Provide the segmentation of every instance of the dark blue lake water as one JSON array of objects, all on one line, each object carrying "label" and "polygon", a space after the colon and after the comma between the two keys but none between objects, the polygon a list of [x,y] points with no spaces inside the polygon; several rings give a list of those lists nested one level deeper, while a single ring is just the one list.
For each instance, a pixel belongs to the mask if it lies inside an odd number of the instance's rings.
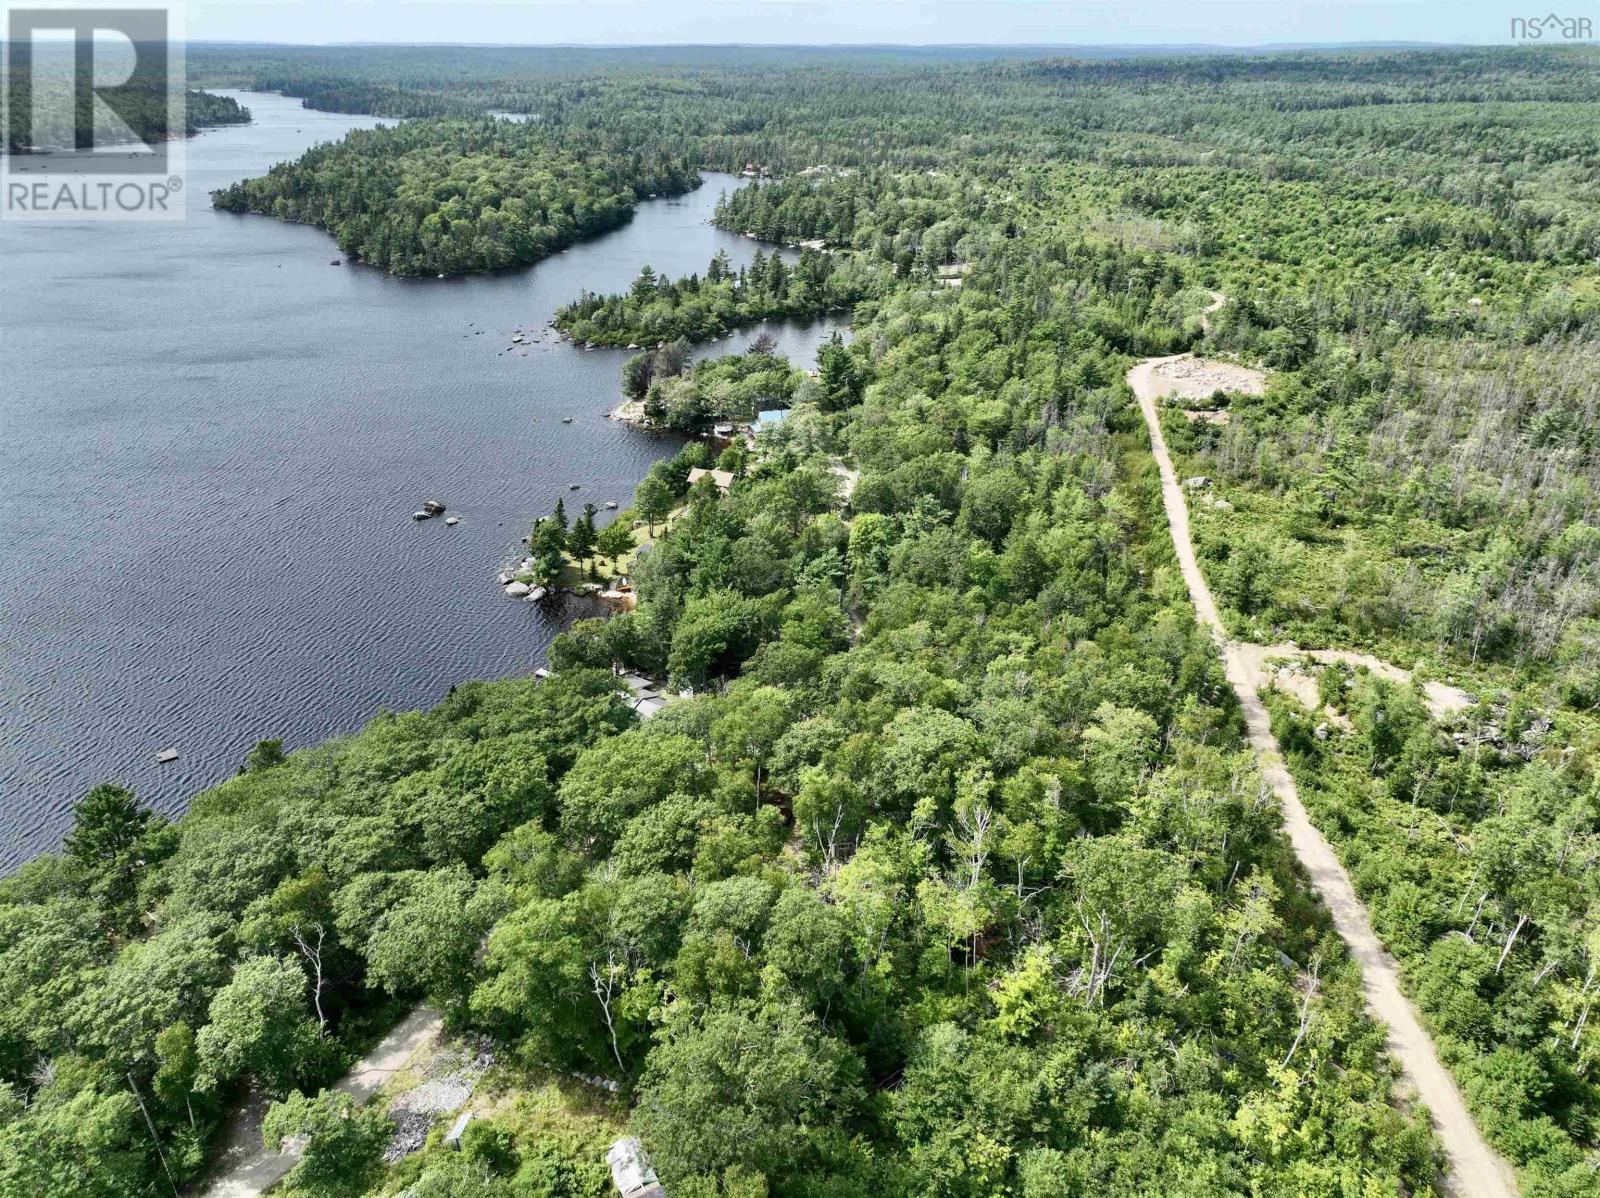
[{"label": "dark blue lake water", "polygon": [[[718,195],[741,181],[716,175],[688,197],[643,202],[628,226],[520,272],[443,280],[399,280],[362,266],[330,266],[338,247],[320,230],[212,211],[206,193],[374,119],[312,112],[283,97],[236,93],[254,112],[253,125],[207,132],[189,143],[185,222],[0,226],[0,793],[0,870],[59,843],[73,802],[97,780],[118,779],[166,813],[180,812],[192,794],[230,774],[256,739],[281,735],[293,748],[358,728],[376,712],[428,706],[461,680],[525,673],[538,665],[563,616],[503,597],[493,577],[529,524],[557,500],[626,503],[648,464],[677,446],[609,423],[624,351],[584,351],[551,339],[508,352],[513,330],[541,330],[555,308],[580,292],[622,289],[645,263],[670,276],[702,270],[719,248],[743,264],[758,247],[706,223]],[[782,352],[808,365],[829,327],[775,328]],[[409,514],[426,498],[441,497],[462,523],[413,522]],[[181,755],[165,766],[154,755],[167,747]]]}]

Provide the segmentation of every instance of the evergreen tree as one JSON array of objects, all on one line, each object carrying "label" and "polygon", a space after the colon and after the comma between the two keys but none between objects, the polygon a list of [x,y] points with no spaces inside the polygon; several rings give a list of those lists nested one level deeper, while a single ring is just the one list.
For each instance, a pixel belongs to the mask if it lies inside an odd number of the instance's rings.
[{"label": "evergreen tree", "polygon": [[568,536],[567,549],[571,557],[584,565],[586,570],[592,569],[592,561],[596,547],[597,537],[594,521],[596,511],[594,504],[586,504]]},{"label": "evergreen tree", "polygon": [[533,573],[540,586],[551,587],[560,575],[568,539],[563,527],[564,513],[560,511],[558,502],[558,512],[538,522],[530,540],[530,555],[534,562]]}]

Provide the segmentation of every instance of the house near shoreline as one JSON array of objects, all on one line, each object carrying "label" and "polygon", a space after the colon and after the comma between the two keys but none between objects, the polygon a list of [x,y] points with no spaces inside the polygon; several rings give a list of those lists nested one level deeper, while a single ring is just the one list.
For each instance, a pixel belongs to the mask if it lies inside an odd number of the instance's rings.
[{"label": "house near shoreline", "polygon": [[760,433],[775,428],[786,420],[791,413],[791,408],[767,409],[757,412],[754,420],[745,430],[745,439],[747,447],[753,450],[756,446],[757,438]]}]

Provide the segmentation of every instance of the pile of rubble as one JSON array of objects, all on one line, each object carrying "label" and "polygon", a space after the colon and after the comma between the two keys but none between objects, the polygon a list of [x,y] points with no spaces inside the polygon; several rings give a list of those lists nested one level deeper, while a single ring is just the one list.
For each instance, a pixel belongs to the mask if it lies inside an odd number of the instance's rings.
[{"label": "pile of rubble", "polygon": [[487,1037],[471,1036],[440,1047],[421,1069],[423,1081],[394,1100],[390,1105],[389,1116],[395,1127],[383,1159],[391,1164],[423,1148],[433,1124],[439,1117],[457,1112],[470,1100],[478,1082],[496,1061],[492,1043]]},{"label": "pile of rubble", "polygon": [[1172,384],[1175,394],[1184,399],[1194,400],[1208,398],[1218,391],[1255,395],[1264,394],[1266,377],[1263,372],[1246,367],[1220,361],[1190,357],[1184,357],[1163,363],[1156,368],[1155,375],[1164,382]]},{"label": "pile of rubble", "polygon": [[1519,737],[1513,739],[1506,732],[1508,704],[1501,700],[1489,703],[1490,719],[1480,724],[1463,726],[1451,731],[1452,740],[1461,748],[1488,748],[1498,752],[1514,755],[1528,761],[1542,751],[1553,725],[1549,718],[1541,715],[1532,718]]},{"label": "pile of rubble", "polygon": [[407,1110],[391,1110],[390,1118],[394,1125],[394,1129],[383,1153],[383,1159],[386,1164],[392,1164],[422,1149],[426,1142],[433,1120],[432,1116]]}]

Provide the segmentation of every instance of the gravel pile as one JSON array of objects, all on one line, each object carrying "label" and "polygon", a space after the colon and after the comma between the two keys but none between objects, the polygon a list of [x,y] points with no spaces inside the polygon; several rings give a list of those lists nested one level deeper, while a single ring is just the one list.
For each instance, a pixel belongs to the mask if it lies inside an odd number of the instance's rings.
[{"label": "gravel pile", "polygon": [[447,1076],[425,1082],[399,1098],[391,1108],[391,1112],[400,1111],[425,1116],[437,1116],[455,1111],[469,1100],[473,1092],[475,1079],[457,1076]]},{"label": "gravel pile", "polygon": [[419,1070],[424,1081],[391,1102],[389,1115],[396,1128],[383,1156],[386,1163],[393,1163],[423,1148],[433,1123],[440,1117],[456,1112],[468,1103],[480,1078],[495,1062],[493,1043],[488,1037],[470,1036],[440,1047]]},{"label": "gravel pile", "polygon": [[391,1110],[390,1117],[396,1126],[383,1153],[384,1163],[392,1164],[419,1150],[424,1146],[432,1124],[431,1116],[416,1112]]}]

